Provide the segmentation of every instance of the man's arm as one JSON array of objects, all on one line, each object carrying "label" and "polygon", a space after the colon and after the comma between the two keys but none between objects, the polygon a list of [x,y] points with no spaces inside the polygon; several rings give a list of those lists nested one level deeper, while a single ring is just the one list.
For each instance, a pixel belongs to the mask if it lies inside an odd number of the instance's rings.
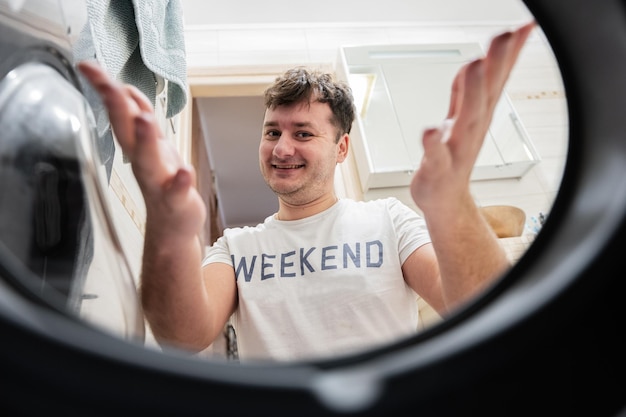
[{"label": "man's arm", "polygon": [[442,314],[467,301],[500,275],[510,266],[507,257],[496,236],[480,213],[470,191],[470,176],[492,119],[494,111],[510,73],[525,42],[534,27],[534,23],[529,23],[514,31],[507,32],[494,38],[485,57],[472,61],[460,70],[453,83],[449,113],[442,127],[425,130],[423,137],[424,156],[410,186],[412,197],[423,213],[432,239],[432,244],[419,249],[405,262],[403,269],[407,282],[419,293],[425,293],[424,299]]},{"label": "man's arm", "polygon": [[157,341],[197,351],[206,348],[222,330],[224,324],[232,312],[236,302],[236,288],[232,266],[223,264],[207,269],[204,278],[201,269],[203,249],[199,239],[199,234],[206,217],[206,209],[201,197],[195,187],[195,172],[193,168],[185,165],[171,143],[163,137],[150,102],[137,88],[112,81],[96,63],[82,62],[77,66],[99,93],[108,111],[111,124],[117,140],[129,160],[143,196],[146,208],[146,226],[140,288],[142,305],[147,319]]}]

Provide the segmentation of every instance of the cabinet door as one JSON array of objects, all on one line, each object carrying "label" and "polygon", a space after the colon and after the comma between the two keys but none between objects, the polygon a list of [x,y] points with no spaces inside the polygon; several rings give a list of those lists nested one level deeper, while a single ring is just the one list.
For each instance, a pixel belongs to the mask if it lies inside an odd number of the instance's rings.
[{"label": "cabinet door", "polygon": [[[422,133],[425,128],[440,124],[446,116],[449,104],[450,90],[455,75],[463,64],[483,54],[482,49],[478,43],[459,43],[455,44],[385,45],[345,47],[340,50],[338,73],[353,89],[357,106],[357,118],[352,135],[353,147],[363,191],[373,188],[408,186],[412,174],[419,164],[423,153],[421,142]],[[505,92],[498,103],[492,124],[480,153],[472,176],[473,180],[521,177],[540,160],[516,112]]]}]

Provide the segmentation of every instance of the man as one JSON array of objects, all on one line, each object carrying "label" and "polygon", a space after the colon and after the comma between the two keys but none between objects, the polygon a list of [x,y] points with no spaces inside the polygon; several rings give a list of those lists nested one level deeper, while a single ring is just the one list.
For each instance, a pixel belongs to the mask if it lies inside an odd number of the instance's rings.
[{"label": "man", "polygon": [[494,38],[485,57],[470,62],[461,69],[453,82],[449,113],[442,126],[428,129],[423,134],[424,157],[410,184],[411,195],[423,214],[423,219],[393,198],[364,203],[337,198],[333,189],[336,164],[343,162],[348,153],[354,110],[350,89],[327,76],[296,68],[285,73],[266,92],[266,109],[259,151],[260,172],[279,199],[279,211],[257,227],[228,230],[206,253],[197,238],[207,214],[194,185],[194,169],[184,166],[171,144],[162,138],[149,101],[134,88],[113,82],[94,64],[82,63],[78,66],[102,96],[119,143],[130,160],[145,201],[147,217],[140,291],[146,317],[158,342],[195,351],[203,350],[214,341],[232,315],[241,359],[310,359],[349,353],[412,334],[416,327],[416,293],[443,316],[467,302],[506,270],[509,262],[495,235],[480,214],[469,191],[470,176],[501,92],[521,49],[534,26],[533,22]]}]

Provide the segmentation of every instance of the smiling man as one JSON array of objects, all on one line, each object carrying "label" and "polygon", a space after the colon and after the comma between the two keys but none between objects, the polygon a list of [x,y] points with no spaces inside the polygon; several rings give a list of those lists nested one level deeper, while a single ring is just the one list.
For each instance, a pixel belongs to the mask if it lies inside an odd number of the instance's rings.
[{"label": "smiling man", "polygon": [[279,211],[255,227],[227,229],[211,248],[202,248],[198,237],[207,212],[194,186],[194,169],[184,166],[169,142],[163,138],[149,101],[133,87],[112,82],[96,64],[82,63],[79,67],[103,97],[117,139],[130,160],[145,200],[147,216],[140,291],[146,317],[158,342],[200,352],[211,344],[232,316],[241,361],[257,359],[272,360],[316,359],[351,353],[412,335],[417,330],[417,295],[444,316],[479,293],[509,266],[506,255],[473,201],[469,187],[470,175],[490,124],[494,108],[515,61],[535,23],[531,23],[494,38],[485,57],[470,62],[459,71],[452,88],[449,112],[443,125],[423,132],[424,157],[409,190],[423,217],[394,198],[363,202],[337,198],[334,189],[335,168],[347,158],[355,112],[351,90],[330,75],[298,68],[287,71],[265,92],[266,109],[259,149],[260,171],[279,201]]}]

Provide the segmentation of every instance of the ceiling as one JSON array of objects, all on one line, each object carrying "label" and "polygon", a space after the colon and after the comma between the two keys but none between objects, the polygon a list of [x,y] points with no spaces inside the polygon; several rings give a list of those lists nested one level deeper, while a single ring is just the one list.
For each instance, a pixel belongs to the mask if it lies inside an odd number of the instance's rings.
[{"label": "ceiling", "polygon": [[278,24],[302,22],[308,23],[403,22],[487,21],[496,19],[501,20],[515,20],[526,10],[522,0],[384,0],[318,0],[314,2],[293,0],[235,0],[231,1],[215,0],[180,0],[185,16],[185,24],[190,26],[215,25]]},{"label": "ceiling", "polygon": [[[186,30],[244,30],[250,27],[254,28],[293,25],[343,28],[366,23],[372,25],[445,24],[499,21],[519,21],[527,12],[522,2],[517,0],[404,0],[387,0],[383,3],[378,0],[318,0],[314,3],[289,0],[243,1],[181,0]],[[255,225],[276,211],[278,206],[276,198],[263,181],[259,170],[258,157],[258,144],[263,116],[263,108],[261,96],[251,96],[232,97],[196,97],[195,101],[200,117],[201,130],[208,152],[215,183],[221,224],[225,227]],[[276,39],[273,48],[285,39]]]}]

